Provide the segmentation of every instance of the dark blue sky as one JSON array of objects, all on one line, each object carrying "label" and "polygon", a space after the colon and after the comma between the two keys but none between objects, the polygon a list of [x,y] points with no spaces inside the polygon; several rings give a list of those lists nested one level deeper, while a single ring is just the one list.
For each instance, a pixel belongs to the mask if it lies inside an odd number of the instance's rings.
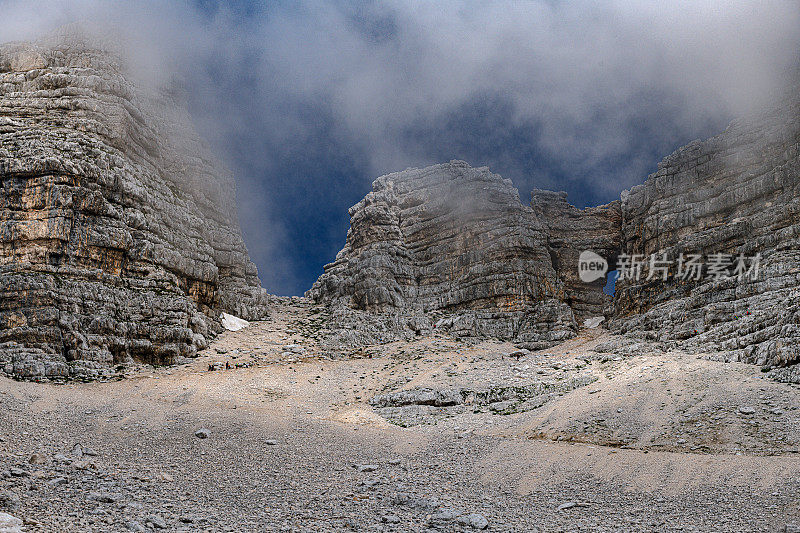
[{"label": "dark blue sky", "polygon": [[[384,173],[460,158],[511,179],[527,204],[531,188],[566,190],[572,203],[581,207],[612,201],[624,189],[643,181],[660,159],[687,142],[718,133],[760,87],[731,85],[730,65],[724,62],[708,71],[705,63],[739,48],[724,39],[710,42],[699,38],[700,23],[689,32],[662,25],[641,29],[656,14],[645,9],[619,21],[614,10],[594,6],[576,10],[555,2],[533,2],[528,10],[508,14],[466,4],[416,10],[401,2],[347,4],[332,2],[263,4],[239,1],[222,9],[219,3],[206,0],[196,3],[204,23],[236,30],[226,41],[194,56],[195,68],[184,71],[192,110],[203,133],[236,174],[242,230],[265,287],[275,294],[303,294],[343,246],[349,222],[347,210],[368,192],[373,179]],[[719,24],[718,33],[732,32],[729,16],[710,14],[704,24]],[[767,74],[776,79],[785,65],[777,60]],[[765,77],[763,68],[747,75]],[[746,85],[753,81],[739,73]]]},{"label": "dark blue sky", "polygon": [[660,159],[688,141],[719,133],[731,118],[754,111],[780,93],[797,67],[800,44],[800,3],[783,0],[705,0],[662,2],[647,0],[488,0],[441,0],[426,2],[407,0],[171,0],[0,0],[0,41],[35,39],[67,24],[78,23],[86,32],[114,42],[137,82],[157,86],[183,84],[195,125],[236,177],[238,209],[245,240],[265,288],[275,294],[303,294],[343,246],[348,228],[347,210],[368,192],[373,179],[385,173],[458,159],[489,169],[515,182],[524,203],[533,187],[567,191],[572,203],[581,207],[609,202],[623,190],[643,181]]}]

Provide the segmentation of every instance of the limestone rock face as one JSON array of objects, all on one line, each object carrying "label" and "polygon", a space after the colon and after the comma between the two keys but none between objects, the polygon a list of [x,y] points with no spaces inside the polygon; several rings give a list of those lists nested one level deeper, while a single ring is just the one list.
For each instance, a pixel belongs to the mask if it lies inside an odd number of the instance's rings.
[{"label": "limestone rock face", "polygon": [[190,125],[189,116],[170,91],[139,88],[127,79],[124,66],[115,56],[78,40],[67,39],[51,45],[15,44],[0,46],[0,371],[23,377],[93,374],[109,365],[134,361],[169,364],[178,355],[190,356],[217,330],[220,310],[249,320],[264,317],[267,298],[243,242],[237,220],[233,180],[211,156]]},{"label": "limestone rock face", "polygon": [[[770,367],[800,363],[800,151],[800,102],[796,96],[757,118],[734,122],[723,134],[703,142],[694,142],[665,158],[645,183],[622,195],[624,251],[631,257],[636,253],[647,258],[653,253],[676,262],[681,253],[702,255],[704,266],[699,280],[678,278],[677,264],[673,263],[667,282],[660,277],[620,280],[617,285],[615,326],[618,330],[701,350],[724,350],[727,358]],[[734,275],[740,254],[746,259],[761,254],[759,274],[715,280],[708,265],[727,263],[728,272]],[[749,270],[752,261],[744,261]]]},{"label": "limestone rock face", "polygon": [[437,317],[439,327],[457,328],[462,336],[477,335],[530,341],[553,342],[573,335],[576,327],[571,309],[565,304],[564,286],[553,266],[544,229],[531,208],[522,205],[512,184],[484,168],[472,168],[460,160],[421,169],[411,169],[377,178],[369,195],[350,209],[351,225],[345,247],[307,294],[315,300],[373,313],[403,313]]},{"label": "limestone rock face", "polygon": [[622,244],[621,226],[622,216],[620,202],[616,201],[602,206],[579,209],[567,203],[567,193],[538,190],[532,191],[531,204],[538,218],[545,227],[548,245],[554,266],[565,288],[565,302],[571,307],[580,325],[586,318],[606,316],[612,313],[612,297],[602,292],[607,279],[602,278],[587,284],[579,278],[578,263],[580,254],[584,251],[591,251],[603,257],[612,269]]},{"label": "limestone rock face", "polygon": [[[800,383],[800,237],[800,98],[795,94],[764,114],[732,123],[724,133],[704,142],[693,142],[665,159],[644,184],[623,193],[620,201],[582,211],[568,204],[565,193],[534,190],[530,209],[521,205],[511,183],[483,169],[474,169],[461,162],[409,170],[379,178],[365,199],[352,208],[347,244],[309,292],[315,300],[362,312],[332,314],[355,340],[386,340],[398,327],[416,331],[435,324],[460,334],[550,342],[569,336],[586,317],[607,316],[614,331],[687,349],[772,368],[775,378]],[[618,281],[613,302],[601,292],[605,279],[586,284],[578,278],[577,259],[583,250],[595,251],[613,269],[628,261],[628,275]],[[702,263],[697,275],[685,275],[689,259]],[[369,322],[364,318],[370,313],[383,318]],[[631,261],[640,265],[632,273]]]}]

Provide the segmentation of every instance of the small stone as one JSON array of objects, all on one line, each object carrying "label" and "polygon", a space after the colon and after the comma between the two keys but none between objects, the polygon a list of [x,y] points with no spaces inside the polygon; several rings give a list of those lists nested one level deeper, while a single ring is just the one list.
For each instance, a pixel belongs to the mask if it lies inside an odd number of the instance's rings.
[{"label": "small stone", "polygon": [[28,461],[30,464],[44,464],[47,462],[47,458],[43,455],[41,454],[35,453],[30,456],[30,457]]},{"label": "small stone", "polygon": [[366,488],[371,489],[375,487],[376,485],[380,484],[380,480],[378,479],[371,479],[363,482],[363,484]]},{"label": "small stone", "polygon": [[7,491],[0,491],[0,509],[13,512],[19,508],[20,504],[20,498],[15,494],[11,492]]},{"label": "small stone", "polygon": [[151,525],[155,528],[160,529],[167,529],[168,526],[164,519],[157,515],[151,515],[146,518],[146,522]]},{"label": "small stone", "polygon": [[367,464],[368,465],[356,465],[358,472],[373,472],[377,470],[379,466],[375,465],[371,465]]},{"label": "small stone", "polygon": [[11,476],[16,477],[26,477],[30,476],[30,473],[25,470],[15,467],[11,467],[10,472]]},{"label": "small stone", "polygon": [[119,496],[107,493],[90,492],[88,499],[96,501],[103,503],[112,503],[116,502],[119,498]]},{"label": "small stone", "polygon": [[750,406],[741,406],[738,408],[738,412],[743,415],[752,415],[756,412],[754,408]]},{"label": "small stone", "polygon": [[98,454],[94,449],[89,447],[85,447],[84,449],[83,447],[83,454],[89,456],[97,456]]},{"label": "small stone", "polygon": [[488,406],[490,410],[496,413],[502,413],[510,410],[514,407],[515,403],[514,401],[502,401],[500,402],[496,402],[492,403]]},{"label": "small stone", "polygon": [[470,513],[472,514],[463,515],[458,517],[457,521],[462,525],[470,527],[474,529],[481,530],[486,529],[489,523],[487,519],[482,515],[477,513]]},{"label": "small stone", "polygon": [[382,522],[390,524],[395,524],[400,522],[400,518],[398,516],[394,515],[383,515],[381,518]]},{"label": "small stone", "polygon": [[75,444],[75,445],[72,450],[72,455],[80,459],[83,455],[83,450],[80,444]]},{"label": "small stone", "polygon": [[208,438],[210,436],[210,432],[208,429],[202,428],[197,430],[194,434],[197,438],[204,439]]},{"label": "small stone", "polygon": [[57,477],[51,480],[46,483],[50,486],[56,486],[60,485],[65,484],[67,483],[67,479],[63,477]]},{"label": "small stone", "polygon": [[403,492],[398,492],[393,495],[391,500],[393,504],[415,508],[422,510],[429,511],[435,509],[439,506],[439,501],[435,498],[418,498],[411,494]]},{"label": "small stone", "polygon": [[277,441],[272,439],[269,439],[264,441],[265,445],[272,446],[273,446],[277,445]]},{"label": "small stone", "polygon": [[21,533],[23,521],[16,517],[6,513],[0,511],[0,532],[5,533]]},{"label": "small stone", "polygon": [[446,523],[450,522],[456,519],[460,515],[455,510],[448,508],[442,508],[430,515],[429,520],[430,525],[436,526],[437,525],[442,525]]},{"label": "small stone", "polygon": [[578,505],[574,502],[567,502],[563,504],[562,504],[558,507],[558,511],[560,511],[572,508],[577,506]]},{"label": "small stone", "polygon": [[79,470],[90,470],[88,469],[96,470],[97,468],[96,464],[92,461],[82,460],[72,462],[72,466]]},{"label": "small stone", "polygon": [[57,463],[69,464],[73,461],[72,459],[65,455],[60,453],[53,455],[53,460]]},{"label": "small stone", "polygon": [[129,521],[125,523],[125,527],[130,531],[137,533],[145,532],[146,530],[144,526],[140,523],[136,521]]},{"label": "small stone", "polygon": [[507,354],[508,357],[519,359],[526,356],[530,354],[530,351],[526,349],[518,349]]},{"label": "small stone", "polygon": [[156,478],[158,481],[169,482],[175,481],[174,480],[173,476],[168,473],[164,472],[161,472],[156,475]]}]

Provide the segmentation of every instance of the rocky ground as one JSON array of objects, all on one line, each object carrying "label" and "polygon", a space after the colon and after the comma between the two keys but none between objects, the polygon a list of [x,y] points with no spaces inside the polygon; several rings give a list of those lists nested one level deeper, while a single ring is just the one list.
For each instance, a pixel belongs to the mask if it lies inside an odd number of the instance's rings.
[{"label": "rocky ground", "polygon": [[800,387],[771,381],[756,367],[668,351],[590,330],[552,349],[530,352],[499,342],[466,343],[435,334],[410,341],[337,352],[321,342],[326,312],[298,298],[277,303],[271,319],[219,337],[201,356],[170,368],[139,368],[119,380],[102,383],[37,383],[0,380],[0,509],[24,521],[24,531],[492,531],[797,531],[800,519]]}]

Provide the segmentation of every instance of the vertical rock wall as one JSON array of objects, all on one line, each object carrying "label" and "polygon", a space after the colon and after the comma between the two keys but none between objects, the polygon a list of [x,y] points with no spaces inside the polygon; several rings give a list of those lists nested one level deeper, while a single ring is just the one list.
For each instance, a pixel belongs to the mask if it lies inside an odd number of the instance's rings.
[{"label": "vertical rock wall", "polygon": [[0,370],[21,377],[80,375],[91,376],[110,365],[135,361],[169,364],[177,355],[191,356],[219,326],[216,319],[222,309],[251,320],[266,315],[266,296],[242,240],[236,216],[234,184],[231,176],[213,159],[190,125],[188,114],[168,91],[139,88],[128,80],[119,58],[79,39],[64,39],[51,45],[13,44],[0,47]]},{"label": "vertical rock wall", "polygon": [[[554,211],[537,203],[534,209],[522,205],[514,185],[484,168],[472,168],[460,160],[446,164],[403,171],[376,179],[372,192],[350,210],[351,224],[345,247],[307,294],[319,301],[374,313],[399,312],[424,314],[445,312],[458,317],[439,321],[448,327],[466,323],[460,333],[546,343],[558,341],[573,335],[576,329],[573,310],[582,315],[603,313],[602,285],[579,287],[575,281],[578,258],[571,252],[584,244],[604,250],[614,248],[613,235],[598,239],[597,233],[618,225],[618,205],[580,212],[561,199]],[[591,235],[580,230],[596,223],[601,225]]]},{"label": "vertical rock wall", "polygon": [[[761,116],[732,123],[724,133],[707,141],[690,143],[663,160],[645,183],[622,195],[624,252],[631,255],[665,254],[675,262],[681,255],[702,255],[705,265],[700,279],[681,279],[673,263],[667,282],[658,277],[620,280],[617,285],[615,329],[702,350],[724,350],[726,358],[772,367],[800,363],[800,190],[800,107],[796,95]],[[759,275],[715,280],[709,273],[708,264],[715,261],[715,254],[725,254],[735,263],[738,255],[748,258],[761,254]],[[728,268],[733,275],[736,264]]]},{"label": "vertical rock wall", "polygon": [[548,245],[555,269],[565,288],[565,301],[571,308],[580,324],[588,318],[610,315],[613,311],[612,306],[612,297],[602,292],[606,282],[605,276],[589,284],[579,278],[578,263],[580,254],[584,251],[591,251],[604,258],[613,270],[621,245],[621,227],[622,215],[619,201],[615,201],[603,206],[591,207],[581,210],[568,203],[566,193],[541,190],[536,189],[531,194],[531,204],[538,218],[544,226]]}]

